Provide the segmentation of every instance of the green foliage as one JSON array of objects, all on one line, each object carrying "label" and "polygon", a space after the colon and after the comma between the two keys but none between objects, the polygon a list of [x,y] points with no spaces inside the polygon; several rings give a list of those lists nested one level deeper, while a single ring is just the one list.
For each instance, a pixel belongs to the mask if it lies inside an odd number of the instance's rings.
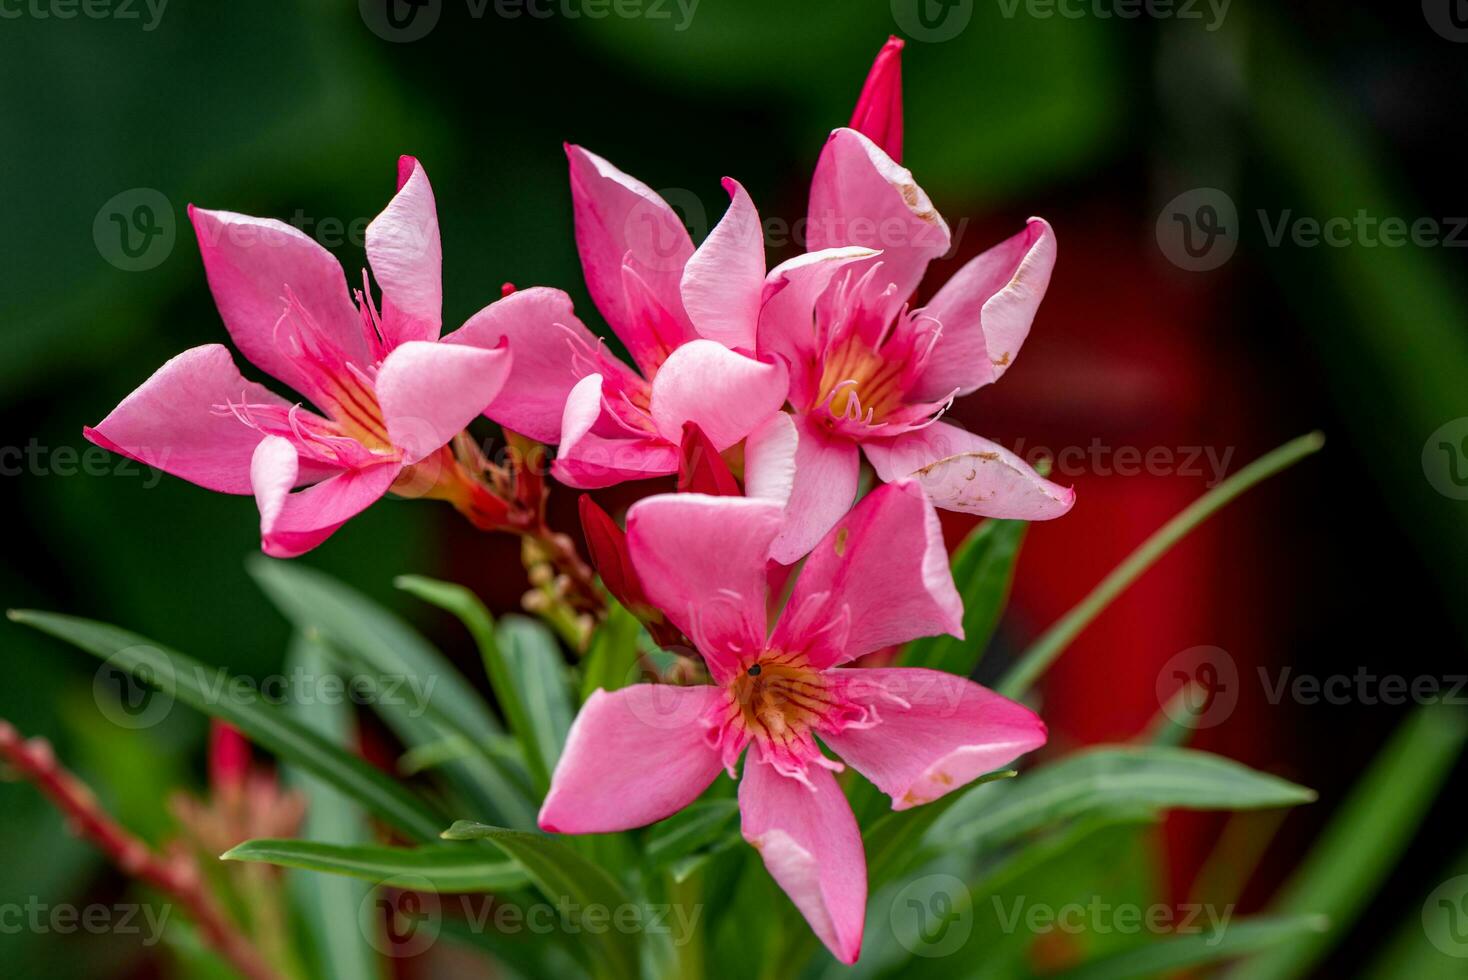
[{"label": "green foliage", "polygon": [[942,670],[968,677],[978,664],[997,626],[1007,601],[1017,557],[1027,526],[1023,521],[990,519],[985,521],[969,535],[955,552],[952,561],[952,573],[963,602],[964,640],[945,635],[915,640],[905,648],[900,659],[901,665]]},{"label": "green foliage", "polygon": [[354,877],[378,883],[398,876],[410,875],[420,878],[437,891],[453,893],[500,892],[517,889],[529,883],[516,861],[495,858],[476,848],[433,846],[410,848],[367,845],[346,845],[290,839],[255,839],[236,846],[221,856],[222,860],[256,862]]}]

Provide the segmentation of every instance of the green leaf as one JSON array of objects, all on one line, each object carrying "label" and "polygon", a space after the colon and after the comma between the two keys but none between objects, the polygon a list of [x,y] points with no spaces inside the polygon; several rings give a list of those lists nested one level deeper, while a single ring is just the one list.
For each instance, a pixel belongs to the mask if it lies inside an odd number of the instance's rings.
[{"label": "green leaf", "polygon": [[1462,711],[1439,703],[1419,708],[1402,723],[1345,800],[1300,866],[1278,895],[1274,914],[1324,913],[1332,923],[1329,930],[1253,958],[1246,964],[1248,977],[1266,979],[1305,976],[1349,929],[1409,843],[1464,746],[1468,731]]},{"label": "green leaf", "polygon": [[604,925],[620,908],[631,903],[621,885],[604,870],[586,859],[565,843],[545,835],[528,833],[460,820],[440,835],[447,840],[488,840],[517,862],[544,896],[559,908],[565,908],[568,922],[573,929],[582,929],[582,920],[589,909],[595,909],[603,928],[584,930],[587,941],[576,946],[587,955],[595,973],[618,978],[634,978],[638,972],[639,957],[637,944],[632,935]]},{"label": "green leaf", "polygon": [[978,664],[996,628],[1007,601],[1020,546],[1028,526],[1024,521],[991,519],[985,521],[965,539],[953,556],[952,574],[963,602],[964,641],[945,635],[916,640],[905,648],[900,659],[901,666],[936,668],[967,678]]},{"label": "green leaf", "polygon": [[305,565],[252,556],[246,568],[271,600],[304,634],[319,636],[328,649],[400,683],[394,697],[373,698],[370,705],[408,748],[459,736],[475,747],[475,755],[445,763],[438,770],[476,811],[519,827],[533,827],[536,807],[521,785],[517,771],[485,747],[502,730],[478,693],[440,652],[401,620],[355,590]]},{"label": "green leaf", "polygon": [[655,867],[671,865],[728,836],[737,819],[739,811],[737,800],[732,798],[699,800],[652,827],[646,839],[645,853],[650,863]]},{"label": "green leaf", "polygon": [[920,862],[929,852],[921,846],[924,835],[944,813],[979,786],[1000,780],[1010,779],[1018,775],[1017,770],[1003,770],[982,776],[966,787],[925,805],[904,811],[891,811],[880,818],[862,834],[868,866],[869,890],[874,891],[886,882],[899,876],[908,868]]},{"label": "green leaf", "polygon": [[1128,980],[1171,975],[1173,971],[1215,963],[1262,950],[1310,938],[1325,931],[1328,925],[1325,916],[1304,915],[1277,918],[1261,917],[1230,923],[1215,931],[1181,934],[1098,958],[1079,967],[1056,975],[1057,980]]},{"label": "green leaf", "polygon": [[584,661],[580,697],[583,703],[596,689],[615,691],[636,681],[639,658],[639,641],[642,628],[640,622],[616,601],[608,598],[608,619],[597,628]]},{"label": "green leaf", "polygon": [[518,733],[533,778],[542,795],[548,790],[550,774],[560,756],[573,716],[566,671],[560,649],[553,634],[539,622],[521,616],[508,616],[502,620],[499,632],[506,667],[509,675],[508,684],[516,693],[524,712],[524,733]]},{"label": "green leaf", "polygon": [[1176,808],[1200,810],[1233,810],[1295,805],[1312,801],[1316,795],[1310,790],[1215,755],[1187,749],[1164,747],[1101,747],[1079,753],[1029,772],[989,805],[956,807],[947,814],[942,833],[949,841],[981,841],[987,845],[1005,842],[1045,825],[1098,810],[1122,808],[1159,811]]},{"label": "green leaf", "polygon": [[1249,464],[1190,504],[1150,536],[1097,585],[1093,590],[1042,635],[1023,655],[997,686],[998,692],[1017,700],[1037,681],[1060,654],[1107,606],[1178,542],[1227,504],[1255,485],[1323,448],[1324,435],[1314,432],[1291,441]]},{"label": "green leaf", "polygon": [[223,860],[264,863],[359,878],[378,883],[401,875],[412,875],[423,879],[441,893],[499,892],[525,887],[530,882],[517,862],[495,856],[477,848],[434,846],[405,848],[369,845],[349,845],[288,839],[256,839],[244,842],[222,855]]},{"label": "green leaf", "polygon": [[[314,953],[314,969],[306,973],[317,976],[377,978],[382,976],[382,961],[369,942],[357,917],[340,915],[341,909],[359,909],[368,898],[371,888],[359,881],[320,875],[290,875],[287,883]],[[308,838],[327,839],[350,845],[369,841],[366,813],[354,801],[325,782],[287,762],[281,767],[285,782],[306,797],[307,805],[301,833]],[[305,727],[314,730],[333,743],[346,749],[353,738],[353,709],[348,703],[312,705],[292,703],[288,710]],[[328,654],[317,644],[296,635],[286,657],[288,671],[299,669],[313,677],[329,671]]]},{"label": "green leaf", "polygon": [[364,761],[348,753],[253,694],[236,691],[230,675],[221,668],[210,668],[184,655],[159,646],[145,638],[113,626],[75,617],[34,611],[12,610],[8,617],[69,642],[208,715],[230,723],[263,748],[323,779],[408,835],[423,840],[433,840],[440,819],[428,804]]}]

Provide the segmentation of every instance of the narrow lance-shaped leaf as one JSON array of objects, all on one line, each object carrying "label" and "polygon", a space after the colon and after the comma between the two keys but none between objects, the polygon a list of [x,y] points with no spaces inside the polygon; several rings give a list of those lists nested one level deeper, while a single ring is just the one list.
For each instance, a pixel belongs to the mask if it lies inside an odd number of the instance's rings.
[{"label": "narrow lance-shaped leaf", "polygon": [[1224,758],[1194,750],[1166,747],[1102,747],[1088,750],[1031,771],[986,806],[954,806],[941,823],[943,838],[954,841],[982,841],[986,846],[1005,842],[1045,825],[1098,810],[1133,809],[1161,811],[1169,809],[1232,810],[1296,805],[1313,801],[1316,795],[1310,790]]},{"label": "narrow lance-shaped leaf", "polygon": [[120,628],[79,618],[32,611],[10,611],[10,618],[69,642],[181,700],[205,714],[230,723],[263,748],[329,782],[381,818],[415,838],[431,841],[441,820],[428,804],[382,773],[290,718],[284,711],[235,690],[232,676]]},{"label": "narrow lance-shaped leaf", "polygon": [[1213,964],[1263,950],[1311,938],[1325,931],[1328,924],[1324,916],[1305,915],[1284,917],[1262,917],[1232,922],[1217,930],[1203,930],[1173,936],[1098,958],[1081,966],[1056,975],[1056,980],[1128,980],[1132,978],[1170,976],[1176,971]]},{"label": "narrow lance-shaped leaf", "polygon": [[417,848],[341,844],[287,839],[257,839],[244,842],[222,855],[223,860],[264,863],[362,879],[378,883],[409,874],[422,879],[439,892],[450,893],[500,892],[525,887],[530,881],[518,863],[487,849],[433,845]]},{"label": "narrow lance-shaped leaf", "polygon": [[523,706],[525,731],[521,741],[539,792],[543,795],[549,788],[549,776],[560,756],[573,716],[566,671],[559,648],[553,635],[542,624],[524,617],[510,616],[502,620],[498,636],[509,673],[509,680]]},{"label": "narrow lance-shaped leaf", "polygon": [[1247,977],[1268,980],[1306,975],[1353,924],[1422,821],[1468,739],[1468,722],[1457,707],[1439,703],[1418,708],[1400,725],[1351,792],[1311,851],[1279,894],[1273,911],[1279,914],[1325,913],[1331,923],[1330,930],[1256,956],[1241,967]]},{"label": "narrow lance-shaped leaf", "polygon": [[[320,875],[292,875],[287,882],[310,939],[316,975],[374,978],[382,976],[382,965],[356,917],[340,915],[340,910],[360,908],[371,888],[362,882]],[[348,846],[367,843],[370,833],[365,812],[355,801],[321,779],[287,762],[281,768],[286,783],[305,795],[307,807],[301,834],[309,838],[326,839]],[[349,752],[354,732],[353,708],[349,703],[309,705],[292,703],[290,711],[301,724]],[[317,644],[298,635],[293,639],[286,658],[289,670],[301,669],[309,676],[321,676],[329,670],[327,654]]]},{"label": "narrow lance-shaped leaf", "polygon": [[449,840],[488,840],[517,862],[544,896],[565,913],[569,927],[585,932],[586,942],[578,945],[586,954],[596,973],[617,978],[632,978],[638,974],[638,949],[632,934],[612,928],[586,929],[586,916],[591,913],[601,918],[603,924],[630,902],[620,884],[602,868],[589,861],[563,842],[544,835],[527,833],[459,820],[441,836]]},{"label": "narrow lance-shaped leaf", "polygon": [[318,636],[326,648],[364,672],[382,674],[393,687],[369,703],[408,748],[458,735],[475,747],[474,755],[446,763],[438,770],[459,796],[479,813],[525,828],[533,825],[535,807],[524,787],[523,775],[484,747],[501,729],[480,696],[444,656],[403,621],[357,591],[307,566],[257,557],[246,563],[249,571],[279,610],[303,632]]}]

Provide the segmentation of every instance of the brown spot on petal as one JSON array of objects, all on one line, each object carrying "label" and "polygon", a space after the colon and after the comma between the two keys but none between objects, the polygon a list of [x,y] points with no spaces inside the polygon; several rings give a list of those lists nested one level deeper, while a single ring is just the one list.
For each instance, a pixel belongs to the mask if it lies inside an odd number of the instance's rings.
[{"label": "brown spot on petal", "polygon": [[991,359],[991,363],[995,366],[1001,367],[1006,366],[1010,363],[1011,355],[1009,352],[1005,352],[1002,356],[996,359]]},{"label": "brown spot on petal", "polygon": [[838,557],[844,557],[849,537],[849,528],[844,527],[839,529],[834,540],[834,551]]},{"label": "brown spot on petal", "polygon": [[983,459],[991,461],[997,460],[1000,458],[998,452],[988,451],[983,452],[977,452],[976,455]]}]

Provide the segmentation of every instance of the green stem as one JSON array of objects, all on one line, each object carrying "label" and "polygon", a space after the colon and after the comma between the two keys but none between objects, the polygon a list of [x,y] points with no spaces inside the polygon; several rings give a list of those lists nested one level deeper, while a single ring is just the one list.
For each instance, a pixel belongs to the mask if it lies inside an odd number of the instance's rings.
[{"label": "green stem", "polygon": [[1251,463],[1196,500],[1155,532],[1096,586],[1092,591],[1039,638],[1004,677],[996,689],[1012,699],[1021,696],[1037,681],[1064,650],[1108,605],[1175,544],[1219,510],[1248,489],[1321,449],[1324,444],[1323,433],[1313,432],[1289,442]]}]

